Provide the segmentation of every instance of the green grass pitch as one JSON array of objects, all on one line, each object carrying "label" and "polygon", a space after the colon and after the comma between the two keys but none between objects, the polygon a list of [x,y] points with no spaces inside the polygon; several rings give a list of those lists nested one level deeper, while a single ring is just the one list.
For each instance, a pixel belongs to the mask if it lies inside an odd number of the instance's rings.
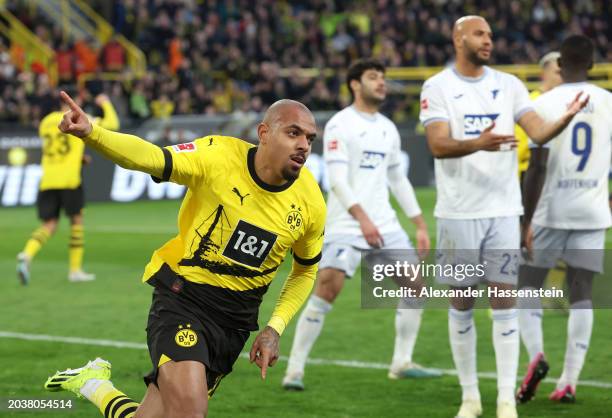
[{"label": "green grass pitch", "polygon": [[[37,224],[34,208],[0,209],[0,332],[10,332],[131,342],[144,345],[146,320],[152,288],[140,283],[140,274],[152,251],[174,234],[179,201],[89,204],[86,213],[86,269],[97,274],[97,281],[88,283],[68,283],[67,278],[68,227],[64,219],[57,234],[48,242],[32,265],[32,281],[29,287],[20,287],[15,276],[15,257]],[[306,370],[306,392],[284,392],[280,385],[286,363],[284,359],[271,369],[267,381],[261,381],[257,367],[241,357],[236,363],[234,372],[224,380],[210,403],[209,417],[328,417],[333,418],[364,417],[454,417],[460,402],[460,390],[456,376],[449,375],[435,380],[388,381],[385,369],[371,367],[361,368],[332,365],[309,365]],[[52,341],[34,341],[2,336],[0,340],[0,398],[7,399],[52,397],[74,399],[66,394],[48,394],[42,386],[47,376],[60,369],[79,366],[99,355],[112,362],[114,384],[136,400],[140,400],[145,390],[141,377],[151,366],[147,350],[142,348],[122,348]],[[361,310],[359,279],[348,282],[327,319],[323,332],[312,352],[312,358],[386,364],[391,360],[394,332],[394,310]],[[612,336],[610,329],[612,310],[596,310],[592,344],[581,378],[596,384],[578,386],[576,405],[556,405],[546,399],[554,384],[543,382],[537,399],[519,409],[520,417],[609,417],[612,398]],[[415,361],[434,368],[453,369],[448,340],[446,309],[426,310],[415,352]],[[565,345],[566,315],[548,310],[545,314],[545,346],[551,366],[550,377],[559,377]],[[491,324],[486,309],[476,312],[478,335],[478,372],[494,372],[495,364],[491,338]],[[20,412],[0,411],[0,417],[98,417],[99,412],[85,400],[75,400],[76,410],[70,414],[58,411]],[[485,417],[495,417],[496,384],[494,379],[482,377],[480,381]],[[285,264],[271,286],[261,310],[260,325],[267,321],[288,268]],[[420,189],[418,195],[434,238],[435,225],[432,215],[435,193],[430,189]],[[281,355],[288,355],[295,327],[294,319],[281,339]],[[521,355],[520,376],[524,371],[527,359],[524,350]],[[412,235],[409,222],[401,218]]]}]

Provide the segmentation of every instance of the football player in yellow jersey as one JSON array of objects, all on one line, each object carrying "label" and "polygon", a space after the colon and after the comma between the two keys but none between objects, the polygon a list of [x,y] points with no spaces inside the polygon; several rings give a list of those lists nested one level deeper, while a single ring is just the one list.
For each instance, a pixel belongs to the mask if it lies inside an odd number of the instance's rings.
[{"label": "football player in yellow jersey", "polygon": [[288,251],[293,253],[292,267],[270,320],[256,338],[250,351],[250,360],[261,368],[261,377],[266,378],[267,368],[277,362],[279,338],[290,320],[302,305],[312,289],[322,248],[326,208],[319,186],[310,172],[302,168],[311,151],[311,143],[317,134],[314,116],[303,104],[289,100],[278,101],[269,108],[258,128],[259,145],[255,146],[236,138],[213,134],[190,143],[161,148],[132,135],[114,133],[90,123],[83,111],[63,92],[62,97],[71,107],[59,126],[62,131],[82,138],[86,144],[123,167],[146,172],[159,181],[172,181],[189,187],[178,214],[178,234],[154,252],[142,278],[154,288],[147,329],[147,339],[153,370],[145,379],[148,391],[140,405],[115,388],[110,381],[110,363],[98,358],[81,368],[58,373],[47,380],[45,387],[49,390],[70,390],[91,400],[106,417],[201,417],[207,414],[208,401],[222,378],[230,372],[251,332],[257,330],[258,309],[264,295]]},{"label": "football player in yellow jersey", "polygon": [[[69,248],[69,273],[68,277],[70,281],[89,281],[96,278],[93,274],[86,273],[81,269],[84,250],[84,239],[83,218],[84,196],[81,180],[82,164],[89,162],[90,157],[84,154],[84,145],[81,139],[60,131],[58,126],[65,112],[70,108],[62,102],[61,110],[55,111],[44,117],[39,126],[39,135],[42,141],[42,159],[41,163],[42,173],[37,201],[38,216],[43,223],[32,234],[22,252],[18,254],[17,274],[22,284],[28,284],[30,277],[30,262],[56,230],[62,207],[70,219],[71,229]],[[95,118],[93,122],[108,129],[116,130],[119,128],[119,120],[111,102],[106,95],[101,94],[95,97],[96,104],[101,107],[104,113],[102,118]]]}]

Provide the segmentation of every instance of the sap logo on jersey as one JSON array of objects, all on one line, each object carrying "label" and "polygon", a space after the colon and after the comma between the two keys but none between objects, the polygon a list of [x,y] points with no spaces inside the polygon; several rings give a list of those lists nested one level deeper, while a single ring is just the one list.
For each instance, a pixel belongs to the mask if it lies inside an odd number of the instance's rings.
[{"label": "sap logo on jersey", "polygon": [[380,165],[383,161],[385,157],[385,153],[373,151],[363,151],[359,167],[367,169],[373,169]]},{"label": "sap logo on jersey", "polygon": [[464,117],[464,135],[477,135],[481,134],[483,130],[490,126],[497,118],[500,114],[465,114]]}]

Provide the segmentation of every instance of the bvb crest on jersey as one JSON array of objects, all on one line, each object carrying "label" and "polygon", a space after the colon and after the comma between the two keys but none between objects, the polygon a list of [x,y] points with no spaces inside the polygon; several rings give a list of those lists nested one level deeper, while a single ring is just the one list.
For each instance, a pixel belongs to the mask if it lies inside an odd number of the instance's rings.
[{"label": "bvb crest on jersey", "polygon": [[198,340],[196,332],[189,328],[192,326],[188,323],[185,329],[183,325],[179,325],[179,329],[175,336],[175,340],[176,344],[182,347],[188,348],[194,346]]},{"label": "bvb crest on jersey", "polygon": [[289,229],[292,231],[298,230],[303,224],[303,219],[301,213],[302,208],[295,205],[296,204],[291,204],[291,209],[287,215],[286,220]]}]

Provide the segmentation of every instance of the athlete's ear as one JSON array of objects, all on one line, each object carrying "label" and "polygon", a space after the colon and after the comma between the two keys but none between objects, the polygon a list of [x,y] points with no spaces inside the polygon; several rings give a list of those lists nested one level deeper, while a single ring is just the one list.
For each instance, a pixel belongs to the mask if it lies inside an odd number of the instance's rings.
[{"label": "athlete's ear", "polygon": [[353,95],[357,90],[359,86],[360,89],[361,85],[361,81],[360,80],[352,79],[350,83],[350,87],[353,92]]},{"label": "athlete's ear", "polygon": [[266,144],[268,140],[268,136],[270,131],[270,127],[265,123],[263,122],[258,125],[257,130],[259,140],[260,144]]}]

